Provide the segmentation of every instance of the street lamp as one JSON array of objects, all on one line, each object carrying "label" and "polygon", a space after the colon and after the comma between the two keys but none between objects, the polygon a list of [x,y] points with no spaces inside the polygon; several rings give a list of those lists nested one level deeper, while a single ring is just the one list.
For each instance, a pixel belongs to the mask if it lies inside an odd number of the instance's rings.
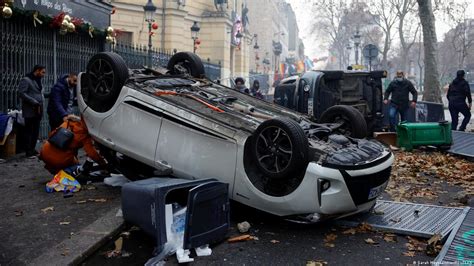
[{"label": "street lamp", "polygon": [[148,33],[149,37],[148,44],[148,67],[152,69],[152,24],[154,21],[154,17],[157,7],[153,4],[152,0],[148,0],[147,4],[143,7],[145,15],[145,21],[148,22]]},{"label": "street lamp", "polygon": [[355,57],[356,65],[360,64],[359,63],[359,52],[358,48],[361,42],[361,36],[359,32],[359,30],[357,30],[355,35],[353,37],[355,48]]},{"label": "street lamp", "polygon": [[348,44],[347,44],[346,48],[348,52],[347,60],[347,64],[349,67],[350,63],[350,59],[351,53],[352,48],[350,43]]},{"label": "street lamp", "polygon": [[194,53],[196,53],[196,40],[198,39],[198,35],[200,30],[200,28],[197,22],[195,20],[191,28],[192,37],[193,41]]}]

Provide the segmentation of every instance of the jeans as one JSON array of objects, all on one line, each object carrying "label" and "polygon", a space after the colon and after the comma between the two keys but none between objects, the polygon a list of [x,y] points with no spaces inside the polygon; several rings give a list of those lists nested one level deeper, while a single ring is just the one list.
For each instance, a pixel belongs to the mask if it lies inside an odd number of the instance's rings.
[{"label": "jeans", "polygon": [[390,131],[392,132],[396,132],[396,123],[398,115],[399,112],[400,116],[400,122],[408,120],[407,119],[407,115],[409,108],[409,107],[404,108],[400,108],[398,105],[391,103],[390,104],[389,111],[390,127]]},{"label": "jeans", "polygon": [[39,134],[40,127],[41,117],[33,117],[31,118],[25,118],[25,144],[26,156],[29,156],[37,154],[37,151],[35,150]]},{"label": "jeans", "polygon": [[459,113],[461,113],[464,117],[461,126],[459,127],[459,131],[464,131],[471,118],[471,113],[466,103],[461,103],[463,104],[451,104],[449,105],[449,109],[452,120],[452,130],[457,130],[458,123],[459,119]]}]

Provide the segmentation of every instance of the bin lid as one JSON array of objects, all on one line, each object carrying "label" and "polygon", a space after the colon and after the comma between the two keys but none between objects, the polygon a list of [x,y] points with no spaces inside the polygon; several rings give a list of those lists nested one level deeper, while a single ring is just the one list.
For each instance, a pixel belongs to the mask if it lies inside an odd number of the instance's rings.
[{"label": "bin lid", "polygon": [[229,207],[228,184],[216,181],[204,183],[189,190],[188,199],[186,221],[184,236],[184,249],[196,248],[206,244],[214,243],[223,239],[226,235],[230,224]]}]

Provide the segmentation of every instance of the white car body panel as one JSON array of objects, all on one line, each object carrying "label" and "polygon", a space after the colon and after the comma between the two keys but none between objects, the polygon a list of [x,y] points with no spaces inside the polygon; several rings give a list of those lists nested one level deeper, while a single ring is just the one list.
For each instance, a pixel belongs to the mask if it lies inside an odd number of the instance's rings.
[{"label": "white car body panel", "polygon": [[[134,89],[124,86],[115,105],[109,111],[102,113],[96,112],[88,107],[80,92],[82,72],[78,80],[78,102],[80,110],[91,134],[95,140],[107,147],[155,168],[164,161],[171,166],[176,177],[190,179],[214,178],[229,184],[230,198],[258,209],[281,216],[286,216],[316,213],[330,216],[352,214],[370,209],[375,203],[375,198],[356,207],[340,170],[326,167],[314,161],[309,162],[300,185],[292,192],[284,196],[271,196],[256,188],[247,175],[244,165],[245,144],[251,133],[233,128],[203,116]],[[354,177],[370,174],[389,168],[395,159],[391,154],[390,157],[382,163],[359,170],[347,170],[347,173]],[[318,196],[318,179],[328,180],[332,186]],[[135,107],[134,104],[142,105],[142,109]],[[290,112],[283,108],[282,113]],[[143,108],[153,112],[144,112]],[[383,156],[388,156],[388,151]]]}]

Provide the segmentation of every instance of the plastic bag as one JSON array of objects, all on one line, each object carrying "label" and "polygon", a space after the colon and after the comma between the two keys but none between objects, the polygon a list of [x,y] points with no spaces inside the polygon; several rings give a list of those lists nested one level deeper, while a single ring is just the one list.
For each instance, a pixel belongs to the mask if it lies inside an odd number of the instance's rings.
[{"label": "plastic bag", "polygon": [[81,188],[81,186],[79,182],[73,178],[73,177],[63,170],[61,170],[55,175],[51,181],[46,184],[46,190],[49,194],[50,193],[54,191],[60,192],[58,191],[63,191],[78,192]]}]

